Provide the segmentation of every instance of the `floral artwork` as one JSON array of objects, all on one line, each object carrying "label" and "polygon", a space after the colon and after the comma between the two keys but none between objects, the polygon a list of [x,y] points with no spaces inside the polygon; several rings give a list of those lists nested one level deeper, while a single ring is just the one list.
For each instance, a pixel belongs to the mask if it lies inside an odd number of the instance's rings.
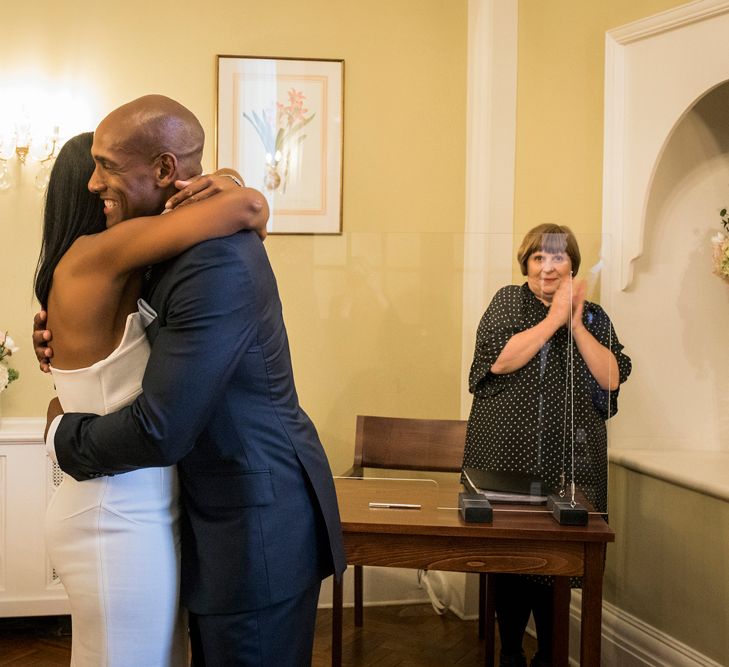
[{"label": "floral artwork", "polygon": [[5,332],[0,340],[0,394],[6,389],[10,383],[18,379],[19,375],[17,370],[8,366],[7,358],[18,352],[19,348],[14,343],[13,339]]},{"label": "floral artwork", "polygon": [[243,116],[254,128],[264,147],[266,160],[264,182],[266,190],[286,192],[290,164],[293,150],[299,147],[306,138],[307,134],[301,134],[304,127],[313,120],[316,114],[312,113],[307,117],[308,109],[304,108],[305,94],[292,87],[288,92],[288,105],[276,101],[276,109],[265,109],[259,114],[254,111],[249,113],[243,112]]},{"label": "floral artwork", "polygon": [[271,212],[267,227],[268,234],[341,234],[342,220],[344,77],[344,61],[331,59],[280,58],[222,55],[218,57],[218,95],[216,137],[217,166],[231,167],[240,173],[248,186],[260,190],[266,197]]},{"label": "floral artwork", "polygon": [[712,249],[713,273],[729,283],[729,236],[726,235],[729,233],[729,218],[727,215],[727,209],[720,210],[721,221],[725,232],[719,232],[711,238]]}]

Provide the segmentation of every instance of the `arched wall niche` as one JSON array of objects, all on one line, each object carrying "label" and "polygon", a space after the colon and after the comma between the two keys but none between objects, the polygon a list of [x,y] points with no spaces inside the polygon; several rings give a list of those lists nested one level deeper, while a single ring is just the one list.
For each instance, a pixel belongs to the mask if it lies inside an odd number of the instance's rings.
[{"label": "arched wall niche", "polygon": [[603,201],[603,232],[612,239],[611,276],[617,289],[627,289],[632,279],[632,263],[643,251],[644,218],[650,185],[663,148],[683,116],[701,98],[729,77],[729,57],[725,45],[725,37],[729,32],[729,0],[700,0],[611,31],[606,36],[605,127]]},{"label": "arched wall niche", "polygon": [[648,184],[643,197],[643,207],[639,221],[640,243],[634,252],[626,253],[625,261],[631,265],[627,270],[628,281],[621,287],[628,290],[636,278],[642,263],[646,246],[650,247],[649,235],[656,222],[656,208],[664,204],[673,197],[680,188],[680,181],[694,170],[708,167],[708,163],[727,151],[726,132],[729,128],[729,116],[726,105],[729,101],[729,74],[727,79],[718,83],[695,100],[685,109],[671,129],[660,148],[650,172]]},{"label": "arched wall niche", "polygon": [[[683,113],[663,145],[651,174],[641,219],[642,243],[641,253],[631,259],[631,281],[623,290],[629,293],[642,290],[653,274],[662,279],[668,263],[673,273],[678,273],[677,268],[687,264],[682,273],[686,280],[690,280],[695,265],[697,276],[705,277],[706,269],[710,264],[710,238],[721,229],[719,211],[723,208],[729,208],[729,175],[727,169],[729,154],[729,78],[708,91]],[[693,238],[699,243],[695,256],[689,252]],[[711,280],[707,288],[715,293],[716,281]],[[697,291],[704,286],[696,285]]]},{"label": "arched wall niche", "polygon": [[725,354],[729,317],[729,286],[711,273],[711,237],[721,229],[718,211],[729,204],[729,56],[718,47],[729,29],[729,2],[697,2],[608,34],[606,64],[612,78],[606,88],[606,128],[603,232],[612,239],[610,259],[606,262],[608,298],[619,335],[634,360],[634,374],[621,391],[621,416],[611,428],[611,446],[631,449],[729,452],[729,355]]}]

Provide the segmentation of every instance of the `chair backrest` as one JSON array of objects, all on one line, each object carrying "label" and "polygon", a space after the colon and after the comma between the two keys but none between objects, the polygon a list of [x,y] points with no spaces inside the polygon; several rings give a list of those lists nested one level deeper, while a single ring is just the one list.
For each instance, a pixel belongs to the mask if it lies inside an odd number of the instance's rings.
[{"label": "chair backrest", "polygon": [[416,470],[425,470],[455,472],[461,472],[465,442],[466,420],[415,419],[357,415],[354,466]]}]

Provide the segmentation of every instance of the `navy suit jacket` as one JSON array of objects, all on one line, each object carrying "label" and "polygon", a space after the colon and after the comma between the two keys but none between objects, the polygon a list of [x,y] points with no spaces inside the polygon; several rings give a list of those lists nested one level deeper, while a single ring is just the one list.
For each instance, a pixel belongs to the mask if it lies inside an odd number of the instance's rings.
[{"label": "navy suit jacket", "polygon": [[197,614],[235,613],[266,607],[298,594],[334,571],[338,577],[346,568],[336,496],[329,464],[313,424],[299,405],[293,379],[289,348],[275,279],[261,240],[253,233],[245,232],[199,244],[176,258],[154,268],[145,297],[159,316],[147,329],[152,346],[143,381],[143,392],[130,406],[107,416],[73,413],[64,415],[54,438],[59,467],[78,480],[145,467],[178,465],[183,505],[182,540],[182,601]]}]

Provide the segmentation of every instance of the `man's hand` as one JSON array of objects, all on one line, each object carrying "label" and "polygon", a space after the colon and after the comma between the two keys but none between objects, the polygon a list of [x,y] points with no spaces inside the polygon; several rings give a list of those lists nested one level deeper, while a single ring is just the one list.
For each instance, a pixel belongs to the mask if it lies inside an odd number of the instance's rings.
[{"label": "man's hand", "polygon": [[56,417],[65,413],[64,412],[59,400],[57,397],[50,401],[47,411],[47,421],[44,433],[44,442],[45,440],[49,429],[51,424]]},{"label": "man's hand", "polygon": [[[268,220],[268,206],[264,196],[257,190],[245,187],[243,181],[238,173],[230,169],[221,169],[210,175],[205,174],[190,180],[177,180],[174,186],[181,190],[165,202],[165,211],[206,199],[226,190],[241,188],[244,209],[250,214],[251,223],[247,228],[256,232],[263,241],[267,235],[266,225]],[[266,214],[261,216],[261,210],[265,210]]]},{"label": "man's hand", "polygon": [[47,312],[43,310],[34,315],[34,324],[32,337],[34,350],[39,363],[40,370],[47,373],[50,372],[50,361],[53,355],[53,351],[49,344],[52,339],[51,331],[45,328],[47,317]]}]

